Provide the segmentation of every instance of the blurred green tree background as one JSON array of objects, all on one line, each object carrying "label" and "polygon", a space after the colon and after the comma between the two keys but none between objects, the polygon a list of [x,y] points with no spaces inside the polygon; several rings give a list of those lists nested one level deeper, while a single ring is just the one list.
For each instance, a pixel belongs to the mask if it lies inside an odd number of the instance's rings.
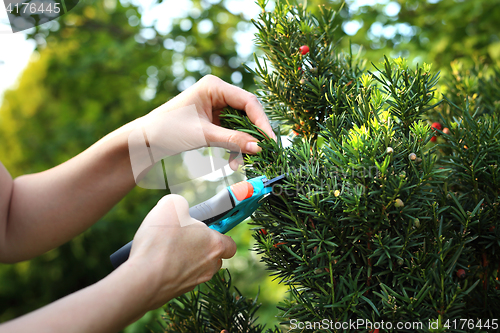
[{"label": "blurred green tree background", "polygon": [[347,20],[343,24],[343,28],[350,36],[351,40],[366,49],[366,57],[377,62],[381,61],[383,54],[394,57],[402,56],[419,63],[433,63],[436,68],[447,70],[451,61],[458,59],[470,64],[475,59],[482,58],[482,62],[489,64],[500,61],[500,39],[498,18],[500,14],[499,0],[405,0],[392,1],[386,0],[347,0],[348,8]]},{"label": "blurred green tree background", "polygon": [[[111,131],[161,105],[205,75],[210,73],[250,91],[254,89],[253,77],[242,68],[242,62],[252,66],[251,43],[246,37],[255,31],[244,12],[250,1],[226,0],[165,2],[146,6],[122,0],[85,0],[64,16],[33,31],[29,36],[37,42],[37,50],[15,88],[6,92],[0,110],[0,159],[14,177],[47,169],[63,162],[79,153]],[[450,61],[459,58],[467,62],[480,58],[483,63],[498,63],[500,59],[500,38],[499,34],[500,0],[413,0],[405,1],[371,0],[323,1],[313,0],[303,4],[315,9],[318,5],[332,6],[340,11],[338,34],[339,48],[346,49],[351,45],[353,53],[361,52],[365,58],[377,64],[384,54],[394,57],[402,56],[419,63],[430,63],[447,72]],[[22,315],[101,279],[112,270],[107,256],[132,238],[138,226],[147,213],[166,192],[136,188],[92,228],[61,247],[32,260],[12,265],[0,265],[0,322]],[[259,312],[259,322],[275,325],[276,305],[285,291],[267,276],[257,256],[250,251],[252,239],[248,225],[242,224],[229,233],[238,242],[238,255],[224,264],[231,269],[234,283],[245,295],[254,296],[260,284],[260,296],[263,306]],[[213,195],[217,184],[208,182],[187,184],[184,194],[188,199],[196,192],[203,199]],[[143,16],[156,10],[165,5],[180,13],[176,18],[144,24]],[[138,322],[128,327],[126,332],[143,332],[153,326],[161,311],[153,311]],[[182,165],[177,165],[178,172],[184,172]]]}]

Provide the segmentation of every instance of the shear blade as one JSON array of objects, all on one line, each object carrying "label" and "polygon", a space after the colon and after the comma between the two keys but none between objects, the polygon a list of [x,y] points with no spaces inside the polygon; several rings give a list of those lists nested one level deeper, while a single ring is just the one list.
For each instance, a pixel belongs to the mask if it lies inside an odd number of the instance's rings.
[{"label": "shear blade", "polygon": [[270,180],[264,181],[264,187],[268,187],[273,185],[275,183],[282,181],[286,176],[286,174],[282,174],[282,175],[276,177]]}]

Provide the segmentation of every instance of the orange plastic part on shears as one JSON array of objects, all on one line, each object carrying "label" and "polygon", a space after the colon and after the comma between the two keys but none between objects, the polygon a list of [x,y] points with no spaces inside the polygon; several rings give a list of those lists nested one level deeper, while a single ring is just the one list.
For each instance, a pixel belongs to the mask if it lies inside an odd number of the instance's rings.
[{"label": "orange plastic part on shears", "polygon": [[232,192],[238,201],[242,201],[252,196],[253,194],[254,188],[251,183],[250,183],[246,181],[242,181],[237,183],[230,186]]}]

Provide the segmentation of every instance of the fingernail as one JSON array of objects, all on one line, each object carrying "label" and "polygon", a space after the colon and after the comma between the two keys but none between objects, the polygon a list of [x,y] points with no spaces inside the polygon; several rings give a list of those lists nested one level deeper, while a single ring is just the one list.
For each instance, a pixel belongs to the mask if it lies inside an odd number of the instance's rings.
[{"label": "fingernail", "polygon": [[247,152],[255,154],[261,151],[261,147],[258,146],[257,142],[248,142],[246,145],[246,151],[249,151]]},{"label": "fingernail", "polygon": [[272,138],[276,141],[277,141],[277,137],[275,133],[273,131],[272,134]]}]

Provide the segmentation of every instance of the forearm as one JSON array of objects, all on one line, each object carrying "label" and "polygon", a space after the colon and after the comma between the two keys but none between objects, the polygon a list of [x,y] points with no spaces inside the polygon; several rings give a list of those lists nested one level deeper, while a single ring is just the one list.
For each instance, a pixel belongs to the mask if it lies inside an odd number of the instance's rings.
[{"label": "forearm", "polygon": [[108,211],[125,195],[133,188],[135,184],[130,164],[127,141],[130,125],[110,134],[77,156],[60,165],[43,172],[22,176],[13,181],[8,215],[4,229],[3,240],[0,244],[0,262],[14,262],[28,259],[41,254],[64,243],[88,228]]},{"label": "forearm", "polygon": [[148,293],[145,279],[135,272],[130,272],[131,268],[123,266],[104,279],[95,284],[63,298],[38,310],[8,322],[0,326],[0,333],[27,332],[73,333],[84,332],[116,332],[138,319],[150,308]]}]

